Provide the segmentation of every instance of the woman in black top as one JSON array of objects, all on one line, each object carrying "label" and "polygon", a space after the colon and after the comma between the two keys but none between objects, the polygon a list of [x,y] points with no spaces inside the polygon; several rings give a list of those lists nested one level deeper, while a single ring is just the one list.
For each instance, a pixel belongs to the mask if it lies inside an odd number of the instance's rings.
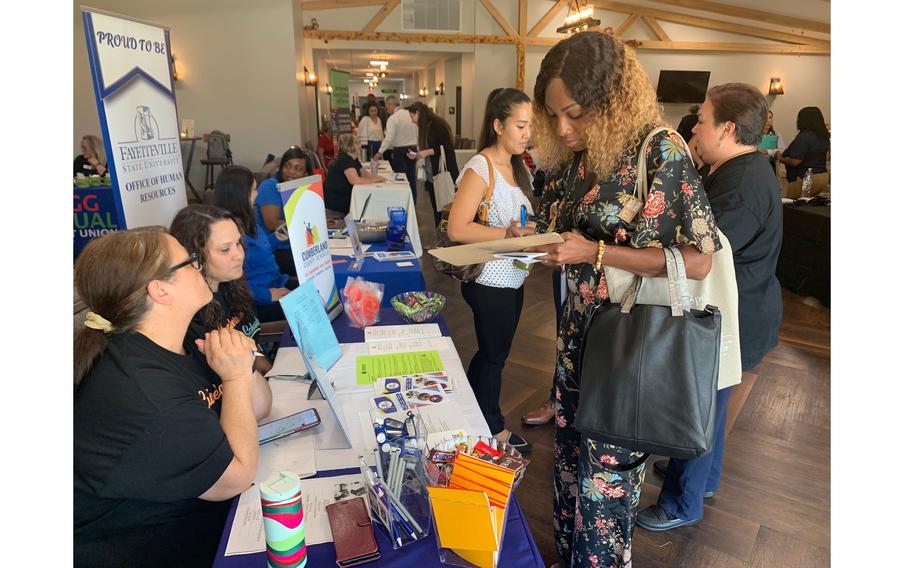
[{"label": "woman in black top", "polygon": [[339,151],[338,156],[329,168],[326,178],[324,191],[327,219],[339,219],[345,217],[349,212],[353,186],[358,184],[381,183],[385,182],[386,178],[379,176],[373,176],[366,167],[362,166],[358,158],[360,148],[357,139],[351,134],[341,134],[338,141]]},{"label": "woman in black top", "polygon": [[[220,207],[202,204],[192,204],[179,211],[172,222],[169,232],[191,253],[199,257],[202,268],[201,272],[213,294],[213,300],[199,311],[194,318],[206,331],[226,326],[234,327],[258,343],[261,327],[250,288],[243,271],[245,254],[242,227],[230,212]],[[266,357],[256,357],[254,368],[264,375],[272,366]]]},{"label": "woman in black top", "polygon": [[446,167],[454,183],[457,178],[459,170],[454,149],[454,139],[450,128],[447,122],[438,116],[425,104],[421,102],[415,102],[407,108],[412,120],[418,127],[418,146],[421,150],[407,153],[410,159],[429,158],[427,168],[427,179],[425,183],[434,213],[435,224],[438,225],[442,214],[438,212],[432,180],[435,175],[439,174],[439,148],[442,147],[445,157]]},{"label": "woman in black top", "polygon": [[804,176],[808,168],[812,168],[813,173],[827,172],[827,155],[830,148],[830,134],[826,126],[822,111],[817,107],[805,107],[799,111],[797,118],[797,127],[799,131],[796,137],[783,153],[776,154],[779,160],[785,164],[788,183]]},{"label": "woman in black top", "polygon": [[[710,168],[704,179],[704,186],[717,224],[729,240],[732,249],[738,294],[738,312],[742,370],[747,371],[756,366],[777,343],[782,311],[781,289],[775,274],[782,237],[782,211],[776,174],[767,164],[766,155],[755,147],[761,142],[768,110],[764,97],[754,86],[738,83],[715,86],[709,90],[693,133],[699,144],[701,155]],[[639,511],[638,524],[650,530],[661,531],[696,523],[704,516],[703,500],[719,490],[723,455],[727,403],[733,386],[717,391],[714,444],[710,452],[695,460],[673,460],[655,463],[655,472],[664,472],[665,479],[658,503]]]},{"label": "woman in black top", "polygon": [[99,137],[92,135],[86,135],[82,137],[80,144],[81,154],[74,159],[74,177],[80,173],[87,177],[91,175],[97,175],[104,176],[108,170],[106,164],[106,156],[103,144]]},{"label": "woman in black top", "polygon": [[76,566],[211,566],[232,498],[250,487],[258,467],[257,420],[271,412],[271,394],[266,380],[252,371],[254,342],[237,330],[226,328],[196,335],[188,333],[194,313],[211,301],[212,293],[201,274],[199,260],[164,231],[146,228],[110,233],[90,242],[75,264],[75,286],[90,311],[74,342],[74,558]]}]

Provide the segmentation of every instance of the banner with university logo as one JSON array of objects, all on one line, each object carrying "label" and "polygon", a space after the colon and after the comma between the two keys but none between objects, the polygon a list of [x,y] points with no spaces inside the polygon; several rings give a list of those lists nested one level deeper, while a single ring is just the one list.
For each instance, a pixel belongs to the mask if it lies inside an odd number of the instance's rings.
[{"label": "banner with university logo", "polygon": [[175,214],[187,204],[175,98],[172,77],[172,67],[168,28],[109,13],[83,8],[82,14],[94,89],[113,188],[113,198],[120,226],[128,228],[149,225],[169,225]]},{"label": "banner with university logo", "polygon": [[278,184],[284,208],[286,223],[298,278],[301,285],[308,280],[315,285],[331,317],[340,312],[341,305],[336,285],[328,237],[328,231],[325,213],[324,195],[321,176],[315,175]]}]

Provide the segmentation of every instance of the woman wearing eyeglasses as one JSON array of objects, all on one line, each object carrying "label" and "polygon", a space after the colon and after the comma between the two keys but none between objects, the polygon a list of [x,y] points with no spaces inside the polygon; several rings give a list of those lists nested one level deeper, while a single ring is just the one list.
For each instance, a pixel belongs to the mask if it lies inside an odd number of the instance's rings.
[{"label": "woman wearing eyeglasses", "polygon": [[250,170],[242,166],[229,166],[221,171],[215,183],[215,204],[229,212],[237,221],[243,232],[243,242],[245,250],[243,261],[243,270],[256,303],[256,311],[261,322],[279,321],[286,319],[278,301],[291,290],[297,287],[297,279],[280,270],[275,253],[270,246],[264,230],[261,225],[257,224],[252,204],[257,199],[257,189],[254,176]]},{"label": "woman wearing eyeglasses", "polygon": [[252,370],[254,342],[239,331],[227,328],[197,335],[191,321],[195,313],[212,300],[212,292],[199,271],[199,261],[164,231],[145,228],[112,233],[96,239],[85,248],[75,264],[75,286],[90,311],[74,342],[74,559],[77,566],[211,566],[225,522],[230,499],[250,487],[258,467],[257,420],[270,412],[271,395],[267,382]]},{"label": "woman wearing eyeglasses", "polygon": [[283,273],[296,276],[296,270],[289,240],[280,238],[275,231],[286,223],[282,200],[277,186],[280,183],[305,177],[311,174],[312,168],[310,161],[304,150],[296,146],[291,146],[282,156],[275,176],[268,178],[260,184],[254,206],[255,210],[255,221],[265,229],[268,240]]}]

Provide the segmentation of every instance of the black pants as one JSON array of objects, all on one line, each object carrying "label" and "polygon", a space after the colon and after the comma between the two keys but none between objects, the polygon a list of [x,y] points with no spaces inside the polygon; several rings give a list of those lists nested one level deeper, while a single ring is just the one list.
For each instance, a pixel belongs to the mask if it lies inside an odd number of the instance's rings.
[{"label": "black pants", "polygon": [[433,183],[428,179],[425,183],[425,188],[429,194],[429,198],[431,203],[431,207],[433,211],[435,224],[434,223],[434,227],[438,227],[440,223],[441,219],[441,213],[437,211],[437,207]]},{"label": "black pants", "polygon": [[[286,320],[286,318],[279,302],[275,301],[265,304],[261,304],[257,303],[255,307],[257,316],[261,323]],[[299,285],[299,280],[295,277],[291,277],[284,286],[290,290],[295,290]]]},{"label": "black pants", "polygon": [[523,286],[517,289],[491,287],[471,282],[461,284],[462,295],[473,311],[475,331],[479,349],[470,362],[467,372],[468,379],[486,421],[493,435],[500,433],[505,428],[505,419],[500,409],[499,402],[502,380],[502,371],[510,351],[513,338],[517,329],[523,303]]},{"label": "black pants", "polygon": [[390,161],[390,164],[394,172],[405,173],[411,190],[415,205],[416,206],[417,201],[416,178],[416,160],[412,160],[406,157],[409,150],[416,150],[416,147],[401,146],[393,148]]}]

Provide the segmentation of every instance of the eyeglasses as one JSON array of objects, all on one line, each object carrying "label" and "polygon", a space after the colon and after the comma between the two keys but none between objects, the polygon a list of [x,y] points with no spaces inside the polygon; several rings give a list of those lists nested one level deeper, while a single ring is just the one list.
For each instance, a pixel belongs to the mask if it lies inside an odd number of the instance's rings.
[{"label": "eyeglasses", "polygon": [[167,272],[169,274],[173,273],[182,268],[188,265],[192,265],[193,268],[198,271],[201,271],[201,265],[199,257],[197,253],[192,253],[188,259],[169,268]]}]

